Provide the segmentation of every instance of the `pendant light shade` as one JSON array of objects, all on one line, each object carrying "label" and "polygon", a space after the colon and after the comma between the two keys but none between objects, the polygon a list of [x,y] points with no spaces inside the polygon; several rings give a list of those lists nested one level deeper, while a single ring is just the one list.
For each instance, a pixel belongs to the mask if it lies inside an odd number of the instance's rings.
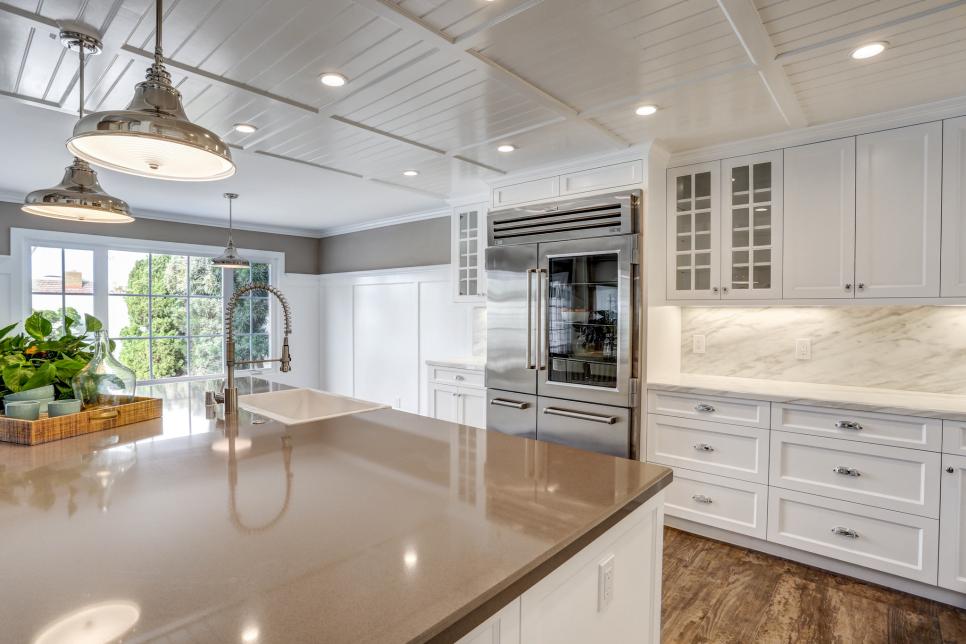
[{"label": "pendant light shade", "polygon": [[229,205],[229,233],[227,246],[223,254],[211,260],[213,265],[224,269],[231,268],[246,268],[250,267],[250,260],[244,258],[239,255],[232,238],[232,201],[238,198],[239,195],[235,193],[225,193],[224,196],[228,201]]},{"label": "pendant light shade", "polygon": [[[58,219],[98,223],[125,223],[133,221],[127,203],[106,193],[100,185],[96,173],[86,161],[75,157],[72,164],[66,168],[62,182],[54,187],[31,192],[25,199],[22,210],[29,214]],[[84,76],[85,54],[98,54],[101,50],[101,44],[98,39],[90,35],[72,31],[62,31],[60,35],[61,41],[68,49],[78,51],[80,60],[79,77],[79,115],[84,118]]]},{"label": "pendant light shade", "polygon": [[164,66],[161,44],[162,22],[161,0],[156,0],[156,41],[154,63],[147,71],[146,78],[136,86],[133,99],[125,110],[92,113],[79,121],[67,146],[71,152],[95,165],[138,176],[178,181],[210,181],[230,177],[236,171],[228,145],[212,132],[190,121],[184,111],[180,92],[171,84],[171,76]]}]

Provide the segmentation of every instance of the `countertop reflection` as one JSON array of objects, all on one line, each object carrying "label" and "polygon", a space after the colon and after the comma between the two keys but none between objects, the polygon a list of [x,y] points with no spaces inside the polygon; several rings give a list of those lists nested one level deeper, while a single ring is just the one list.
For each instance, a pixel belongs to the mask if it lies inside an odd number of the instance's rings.
[{"label": "countertop reflection", "polygon": [[[290,428],[241,414],[236,425],[205,417],[204,390],[218,388],[218,381],[166,384],[138,392],[165,398],[164,418],[35,447],[0,444],[0,528],[6,553],[0,566],[0,620],[4,641],[72,642],[80,631],[91,641],[282,642],[395,642],[424,640],[476,610],[494,590],[514,582],[602,523],[615,521],[669,482],[668,469],[507,436],[391,410],[382,410]],[[258,378],[238,382],[242,394],[284,387]]]}]

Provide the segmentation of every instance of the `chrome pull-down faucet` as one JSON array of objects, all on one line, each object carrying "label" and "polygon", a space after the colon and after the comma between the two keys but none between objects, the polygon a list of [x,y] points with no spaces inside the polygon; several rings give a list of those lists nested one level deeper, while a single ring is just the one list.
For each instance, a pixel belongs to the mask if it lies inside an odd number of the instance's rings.
[{"label": "chrome pull-down faucet", "polygon": [[[234,414],[238,413],[238,395],[234,380],[234,370],[236,366],[269,362],[280,362],[280,372],[289,372],[291,368],[291,359],[289,345],[289,336],[292,332],[290,307],[285,295],[278,289],[268,284],[262,283],[253,283],[237,289],[232,295],[226,308],[224,322],[226,330],[226,360],[227,376],[224,394],[225,414]],[[233,326],[232,322],[235,309],[240,298],[245,294],[257,290],[265,291],[276,296],[282,308],[284,320],[284,333],[281,357],[241,361],[235,361],[235,344]]]}]

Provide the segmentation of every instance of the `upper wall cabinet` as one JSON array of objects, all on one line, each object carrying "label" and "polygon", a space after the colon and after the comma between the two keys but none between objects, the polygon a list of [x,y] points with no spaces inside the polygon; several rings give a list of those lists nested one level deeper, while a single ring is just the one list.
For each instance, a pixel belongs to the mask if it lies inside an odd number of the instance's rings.
[{"label": "upper wall cabinet", "polygon": [[486,208],[485,204],[458,207],[453,211],[451,228],[452,242],[451,262],[453,275],[454,301],[481,301],[485,299],[485,279],[483,257],[484,257]]},{"label": "upper wall cabinet", "polygon": [[783,297],[788,299],[813,298],[852,298],[854,290],[855,232],[855,139],[851,137],[784,149],[784,233],[783,256]]},{"label": "upper wall cabinet", "polygon": [[956,296],[966,296],[966,117],[943,121],[943,156],[942,249],[941,293],[943,297]]},{"label": "upper wall cabinet", "polygon": [[492,192],[492,207],[496,209],[549,200],[600,191],[614,190],[631,187],[640,187],[644,181],[644,162],[638,159],[619,163],[594,167],[559,175],[512,184],[494,188]]},{"label": "upper wall cabinet", "polygon": [[858,136],[856,140],[856,240],[855,263],[856,297],[938,297],[940,293],[940,259],[942,164],[942,123],[934,122]]},{"label": "upper wall cabinet", "polygon": [[668,211],[667,229],[668,233],[667,250],[667,291],[669,299],[720,299],[720,204],[720,162],[711,162],[668,170],[667,199]]},{"label": "upper wall cabinet", "polygon": [[723,233],[721,240],[722,281],[721,290],[722,299],[772,299],[781,297],[782,218],[782,157],[781,150],[754,155],[728,159],[721,162],[721,226]]}]

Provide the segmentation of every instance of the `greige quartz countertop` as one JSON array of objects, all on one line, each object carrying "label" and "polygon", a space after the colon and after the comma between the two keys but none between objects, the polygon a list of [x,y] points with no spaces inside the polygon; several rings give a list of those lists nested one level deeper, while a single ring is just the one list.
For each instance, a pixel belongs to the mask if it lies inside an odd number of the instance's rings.
[{"label": "greige quartz countertop", "polygon": [[[205,419],[202,398],[206,382],[154,388],[166,397],[165,418],[35,447],[0,444],[0,526],[4,554],[0,568],[0,621],[3,641],[75,642],[77,633],[125,634],[124,641],[207,642],[414,642],[455,638],[499,608],[500,599],[520,593],[670,482],[666,468],[493,433],[389,409],[288,428],[273,422],[257,424],[243,411],[236,438],[226,437],[224,423]],[[259,380],[240,384],[256,392],[273,387]]]},{"label": "greige quartz countertop", "polygon": [[962,421],[966,421],[966,396],[917,392],[913,391],[870,388],[730,377],[683,374],[676,377],[648,380],[649,389],[709,395],[738,396],[788,404],[822,405],[861,411],[902,414]]}]

